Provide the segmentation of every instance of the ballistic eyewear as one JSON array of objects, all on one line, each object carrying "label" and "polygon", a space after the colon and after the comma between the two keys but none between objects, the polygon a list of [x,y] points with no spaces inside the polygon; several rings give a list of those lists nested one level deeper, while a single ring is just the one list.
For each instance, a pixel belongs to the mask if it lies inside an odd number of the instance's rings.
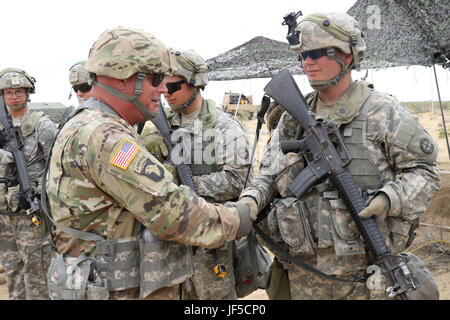
[{"label": "ballistic eyewear", "polygon": [[164,78],[164,74],[162,73],[153,73],[152,75],[151,73],[152,79],[152,86],[154,87],[158,87],[160,85]]},{"label": "ballistic eyewear", "polygon": [[307,51],[300,53],[299,57],[299,61],[306,60],[307,57],[309,57],[314,60],[318,59],[323,56],[327,56],[330,49],[328,48],[321,48],[323,49],[319,49],[308,51]]},{"label": "ballistic eyewear", "polygon": [[82,92],[83,93],[89,92],[91,89],[92,87],[93,86],[86,83],[82,83],[84,84],[75,85],[72,87],[75,92],[78,92],[78,90]]},{"label": "ballistic eyewear", "polygon": [[172,94],[181,89],[181,85],[187,81],[184,80],[179,80],[181,81],[174,82],[170,82],[166,83],[167,91],[168,89],[168,94]]}]

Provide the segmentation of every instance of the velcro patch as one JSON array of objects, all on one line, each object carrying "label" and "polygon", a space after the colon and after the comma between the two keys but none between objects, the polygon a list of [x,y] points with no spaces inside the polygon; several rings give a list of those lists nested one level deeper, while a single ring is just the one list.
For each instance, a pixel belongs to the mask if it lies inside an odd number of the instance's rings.
[{"label": "velcro patch", "polygon": [[136,155],[140,149],[141,148],[129,140],[125,139],[110,162],[112,164],[122,169],[126,170],[128,166]]}]

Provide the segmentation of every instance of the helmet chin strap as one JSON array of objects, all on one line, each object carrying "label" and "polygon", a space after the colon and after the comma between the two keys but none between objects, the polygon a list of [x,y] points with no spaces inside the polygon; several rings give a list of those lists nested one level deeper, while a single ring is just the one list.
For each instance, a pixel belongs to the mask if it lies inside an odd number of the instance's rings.
[{"label": "helmet chin strap", "polygon": [[104,89],[111,94],[119,99],[133,103],[143,115],[145,120],[150,120],[154,118],[158,115],[158,112],[153,112],[147,109],[142,103],[139,99],[140,94],[141,96],[142,90],[143,82],[146,76],[146,73],[137,73],[137,75],[133,97],[127,94],[100,82],[99,83],[95,77],[94,81],[94,85],[95,84]]},{"label": "helmet chin strap", "polygon": [[337,55],[334,49],[329,49],[328,52],[328,57],[337,61],[341,66],[341,70],[338,74],[337,76],[330,80],[309,80],[311,87],[315,90],[321,90],[337,85],[342,78],[350,71],[354,62],[352,60],[352,63],[347,67],[343,60]]},{"label": "helmet chin strap", "polygon": [[194,101],[198,94],[199,90],[198,87],[196,90],[194,87],[194,92],[190,99],[187,102],[180,106],[170,106],[171,109],[176,112],[180,112],[182,110],[186,108]]}]

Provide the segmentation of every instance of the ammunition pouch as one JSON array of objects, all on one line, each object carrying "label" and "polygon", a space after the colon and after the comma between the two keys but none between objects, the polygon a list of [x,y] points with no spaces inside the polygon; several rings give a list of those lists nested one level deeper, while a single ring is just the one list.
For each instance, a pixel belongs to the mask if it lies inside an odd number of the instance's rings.
[{"label": "ammunition pouch", "polygon": [[95,264],[94,260],[83,255],[76,258],[61,254],[55,252],[51,260],[47,275],[47,281],[50,300],[105,300],[109,298],[109,293],[106,279],[103,279],[99,273],[95,268]]},{"label": "ammunition pouch", "polygon": [[293,256],[300,254],[307,255],[313,255],[315,245],[311,235],[310,225],[307,210],[303,201],[301,201],[293,197],[289,197],[284,199],[276,199],[273,206],[268,215],[267,220],[268,228],[272,239],[279,244],[285,246]]}]

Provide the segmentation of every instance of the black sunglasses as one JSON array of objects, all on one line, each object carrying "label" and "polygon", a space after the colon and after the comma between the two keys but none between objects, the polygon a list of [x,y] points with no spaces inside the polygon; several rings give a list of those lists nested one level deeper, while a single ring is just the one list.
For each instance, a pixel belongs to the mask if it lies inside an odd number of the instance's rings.
[{"label": "black sunglasses", "polygon": [[330,49],[325,48],[320,49],[302,52],[299,56],[299,61],[306,60],[306,59],[309,55],[310,58],[315,60],[318,59],[323,56],[327,56],[328,54],[328,50]]},{"label": "black sunglasses", "polygon": [[85,93],[91,90],[92,87],[93,86],[86,83],[83,84],[75,85],[74,84],[73,89],[76,93],[78,90],[84,93]]},{"label": "black sunglasses", "polygon": [[172,94],[177,91],[181,89],[181,85],[187,81],[183,80],[179,80],[181,81],[174,82],[170,82],[166,83],[166,86],[168,90],[168,94]]},{"label": "black sunglasses", "polygon": [[160,85],[164,78],[164,74],[162,73],[153,73],[152,75],[151,73],[152,79],[152,86],[154,87],[158,87]]}]

